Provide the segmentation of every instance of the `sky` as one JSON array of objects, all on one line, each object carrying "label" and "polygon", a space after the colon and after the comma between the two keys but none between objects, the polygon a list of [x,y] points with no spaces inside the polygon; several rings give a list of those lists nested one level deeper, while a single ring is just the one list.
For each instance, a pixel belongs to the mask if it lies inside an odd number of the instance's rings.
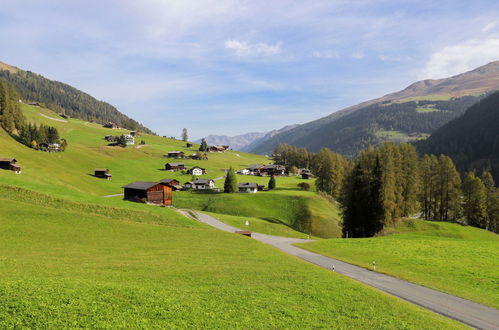
[{"label": "sky", "polygon": [[120,111],[137,120],[161,135],[179,136],[184,126],[193,140],[210,134],[233,135],[277,129],[289,124],[302,123],[316,119],[346,107],[402,89],[417,80],[452,76],[499,59],[499,1],[421,0],[308,0],[238,0],[0,0],[0,61],[67,83],[117,107]]}]

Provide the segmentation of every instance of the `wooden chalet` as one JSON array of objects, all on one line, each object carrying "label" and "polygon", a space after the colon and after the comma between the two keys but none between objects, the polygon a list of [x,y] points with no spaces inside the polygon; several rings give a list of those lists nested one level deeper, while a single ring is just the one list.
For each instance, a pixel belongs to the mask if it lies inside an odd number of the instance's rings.
[{"label": "wooden chalet", "polygon": [[15,163],[17,163],[17,160],[14,158],[0,158],[0,169],[9,170],[15,172],[16,174],[20,174],[21,172],[21,167]]},{"label": "wooden chalet", "polygon": [[260,171],[264,166],[263,164],[252,164],[245,169],[248,170],[248,174],[253,175],[258,175]]},{"label": "wooden chalet", "polygon": [[313,178],[313,177],[312,173],[308,172],[303,172],[301,175],[302,179],[309,179]]},{"label": "wooden chalet", "polygon": [[113,177],[111,176],[113,175],[109,174],[109,169],[105,168],[98,168],[94,169],[94,176],[99,178],[103,178],[109,180]]},{"label": "wooden chalet", "polygon": [[225,152],[228,148],[230,146],[209,146],[208,148],[208,152]]},{"label": "wooden chalet", "polygon": [[284,175],[287,173],[286,168],[286,167],[282,165],[272,164],[271,164],[263,166],[260,170],[260,175],[264,175],[275,176]]},{"label": "wooden chalet", "polygon": [[184,152],[180,151],[170,151],[172,152],[168,152],[167,155],[164,155],[168,158],[178,158],[180,159],[185,157],[185,156]]},{"label": "wooden chalet", "polygon": [[134,136],[132,137],[136,137],[140,136],[140,133],[137,131],[130,131],[129,135]]},{"label": "wooden chalet", "polygon": [[184,170],[185,168],[185,164],[183,163],[166,163],[165,166],[165,170],[172,171],[177,171]]},{"label": "wooden chalet", "polygon": [[164,179],[159,182],[162,183],[164,185],[171,187],[173,191],[175,191],[182,190],[183,188],[178,180],[174,179]]},{"label": "wooden chalet", "polygon": [[189,181],[184,184],[184,187],[196,190],[210,190],[216,187],[215,186],[214,180],[210,179],[197,179],[193,181]]},{"label": "wooden chalet", "polygon": [[60,144],[56,143],[47,143],[43,142],[38,145],[39,150],[45,151],[48,152],[57,152],[61,151],[61,147]]},{"label": "wooden chalet", "polygon": [[246,231],[242,230],[244,231],[235,231],[235,233],[241,235],[249,237],[251,237],[252,233],[251,231]]},{"label": "wooden chalet", "polygon": [[195,175],[197,176],[206,174],[206,170],[207,169],[196,166],[188,170],[189,174]]},{"label": "wooden chalet", "polygon": [[124,186],[124,199],[134,201],[145,200],[149,203],[159,205],[172,206],[172,189],[170,186],[163,184],[159,182],[149,182],[137,181]]},{"label": "wooden chalet", "polygon": [[109,123],[104,124],[103,127],[113,129],[119,129],[121,128],[120,125],[117,124],[112,122],[107,122]]},{"label": "wooden chalet", "polygon": [[258,191],[263,191],[264,187],[263,185],[258,185],[257,183],[249,182],[238,183],[238,191],[241,193],[255,193]]},{"label": "wooden chalet", "polygon": [[187,148],[192,148],[193,147],[193,143],[187,142],[186,145]]}]

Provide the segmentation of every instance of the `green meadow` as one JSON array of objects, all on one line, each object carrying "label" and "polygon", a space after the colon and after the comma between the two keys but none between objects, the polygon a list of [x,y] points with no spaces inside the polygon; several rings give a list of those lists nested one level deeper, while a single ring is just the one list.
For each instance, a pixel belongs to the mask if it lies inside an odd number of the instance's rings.
[{"label": "green meadow", "polygon": [[166,220],[161,224],[135,222],[133,218],[118,220],[107,215],[55,208],[56,204],[44,207],[2,197],[0,205],[0,328],[249,328],[377,328],[408,329],[459,328],[460,324],[448,319],[282,253],[271,247],[245,237],[208,228],[186,218],[183,224]]},{"label": "green meadow", "polygon": [[395,228],[391,229],[391,233],[385,236],[359,239],[331,239],[298,245],[302,248],[367,268],[371,268],[374,260],[377,271],[395,276],[406,280],[494,307],[499,309],[499,235],[487,231],[457,224],[416,220],[407,220]]}]

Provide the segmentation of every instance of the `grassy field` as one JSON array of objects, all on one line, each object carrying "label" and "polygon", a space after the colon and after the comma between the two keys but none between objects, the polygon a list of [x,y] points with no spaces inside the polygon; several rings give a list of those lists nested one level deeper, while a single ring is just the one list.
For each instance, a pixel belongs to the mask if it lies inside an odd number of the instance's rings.
[{"label": "grassy field", "polygon": [[185,219],[185,226],[180,226],[176,221],[154,224],[108,218],[107,213],[99,215],[75,209],[54,208],[57,204],[44,207],[29,203],[0,197],[0,328],[115,328],[119,327],[134,328],[311,328],[315,327],[416,329],[459,328],[459,324],[430,312],[289,256],[284,255],[275,249],[248,238],[196,225],[194,220]]},{"label": "grassy field", "polygon": [[[337,206],[324,198],[319,197],[316,193],[308,191],[299,191],[282,188],[271,191],[259,192],[255,194],[202,193],[187,191],[174,193],[175,204],[180,208],[189,208],[197,210],[241,217],[247,217],[258,218],[260,224],[264,221],[268,222],[267,226],[260,225],[258,232],[273,234],[277,224],[283,226],[281,233],[289,233],[290,228],[305,234],[311,232],[313,236],[326,237],[341,237],[340,216]],[[222,222],[230,218],[221,217]],[[283,178],[277,178],[278,182]]]},{"label": "grassy field", "polygon": [[499,235],[480,229],[448,223],[432,222],[420,220],[409,220],[392,230],[392,235],[363,239],[332,239],[299,245],[309,250],[367,268],[371,267],[372,261],[376,261],[377,271],[396,276],[403,279],[494,307],[499,309]]}]

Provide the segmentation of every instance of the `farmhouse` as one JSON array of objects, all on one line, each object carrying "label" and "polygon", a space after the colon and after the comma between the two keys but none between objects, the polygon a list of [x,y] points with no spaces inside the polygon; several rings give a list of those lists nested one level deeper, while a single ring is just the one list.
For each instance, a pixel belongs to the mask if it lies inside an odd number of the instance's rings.
[{"label": "farmhouse", "polygon": [[129,134],[125,134],[123,135],[125,139],[127,145],[131,145],[135,144],[135,139],[133,135]]},{"label": "farmhouse", "polygon": [[17,174],[20,174],[21,172],[21,167],[15,163],[18,161],[14,158],[0,158],[0,169],[8,170],[13,171]]},{"label": "farmhouse", "polygon": [[162,183],[164,185],[171,187],[173,191],[182,190],[183,188],[180,184],[178,180],[174,179],[164,179],[159,182]]},{"label": "farmhouse", "polygon": [[253,175],[257,175],[264,166],[263,164],[252,164],[246,168],[249,172],[249,174]]},{"label": "farmhouse", "polygon": [[43,151],[50,152],[59,152],[61,147],[60,144],[56,143],[47,143],[43,142],[38,145],[39,149]]},{"label": "farmhouse", "polygon": [[189,174],[195,175],[199,176],[200,175],[206,174],[206,170],[203,168],[202,168],[195,166],[197,167],[194,167],[189,170]]},{"label": "farmhouse", "polygon": [[109,180],[113,177],[111,176],[113,175],[109,174],[109,169],[105,168],[98,168],[94,169],[94,176],[99,178],[103,178]]},{"label": "farmhouse", "polygon": [[193,143],[191,143],[187,142],[186,145],[187,148],[192,148],[193,147]]},{"label": "farmhouse", "polygon": [[277,175],[285,175],[286,173],[286,167],[282,165],[272,164],[268,164],[270,165],[265,165],[264,167],[260,169],[260,175],[268,175],[272,176]]},{"label": "farmhouse", "polygon": [[165,170],[171,171],[175,171],[184,170],[185,168],[185,164],[183,163],[166,163],[165,166]]},{"label": "farmhouse", "polygon": [[168,155],[164,155],[168,158],[184,158],[185,155],[184,152],[180,151],[171,151],[166,154]]},{"label": "farmhouse", "polygon": [[197,190],[209,190],[215,188],[215,185],[214,180],[210,179],[195,179],[197,180],[185,182],[184,186],[185,188],[189,188]]},{"label": "farmhouse", "polygon": [[112,135],[107,135],[103,138],[107,141],[110,142],[114,142],[116,139],[116,137]]},{"label": "farmhouse", "polygon": [[302,179],[310,179],[314,176],[309,172],[303,172],[301,175]]},{"label": "farmhouse", "polygon": [[248,175],[250,174],[250,170],[246,169],[242,169],[242,170],[237,171],[237,174]]},{"label": "farmhouse", "polygon": [[119,129],[121,128],[118,124],[111,122],[109,122],[105,124],[104,123],[103,127],[113,129]]},{"label": "farmhouse", "polygon": [[145,200],[149,203],[159,205],[164,205],[168,206],[172,205],[172,189],[171,187],[158,182],[149,182],[137,181],[124,186],[124,199],[134,201]]},{"label": "farmhouse", "polygon": [[188,157],[195,160],[208,160],[207,154],[206,153],[200,154],[202,153],[195,153],[189,156]]},{"label": "farmhouse", "polygon": [[209,146],[208,149],[209,152],[224,152],[230,147],[228,146]]},{"label": "farmhouse", "polygon": [[140,136],[140,133],[137,131],[130,131],[130,132],[129,134],[134,137],[136,137]]},{"label": "farmhouse", "polygon": [[256,193],[257,191],[261,191],[265,188],[264,187],[263,185],[259,185],[256,183],[245,182],[243,183],[239,183],[238,185],[238,189],[240,193]]}]

